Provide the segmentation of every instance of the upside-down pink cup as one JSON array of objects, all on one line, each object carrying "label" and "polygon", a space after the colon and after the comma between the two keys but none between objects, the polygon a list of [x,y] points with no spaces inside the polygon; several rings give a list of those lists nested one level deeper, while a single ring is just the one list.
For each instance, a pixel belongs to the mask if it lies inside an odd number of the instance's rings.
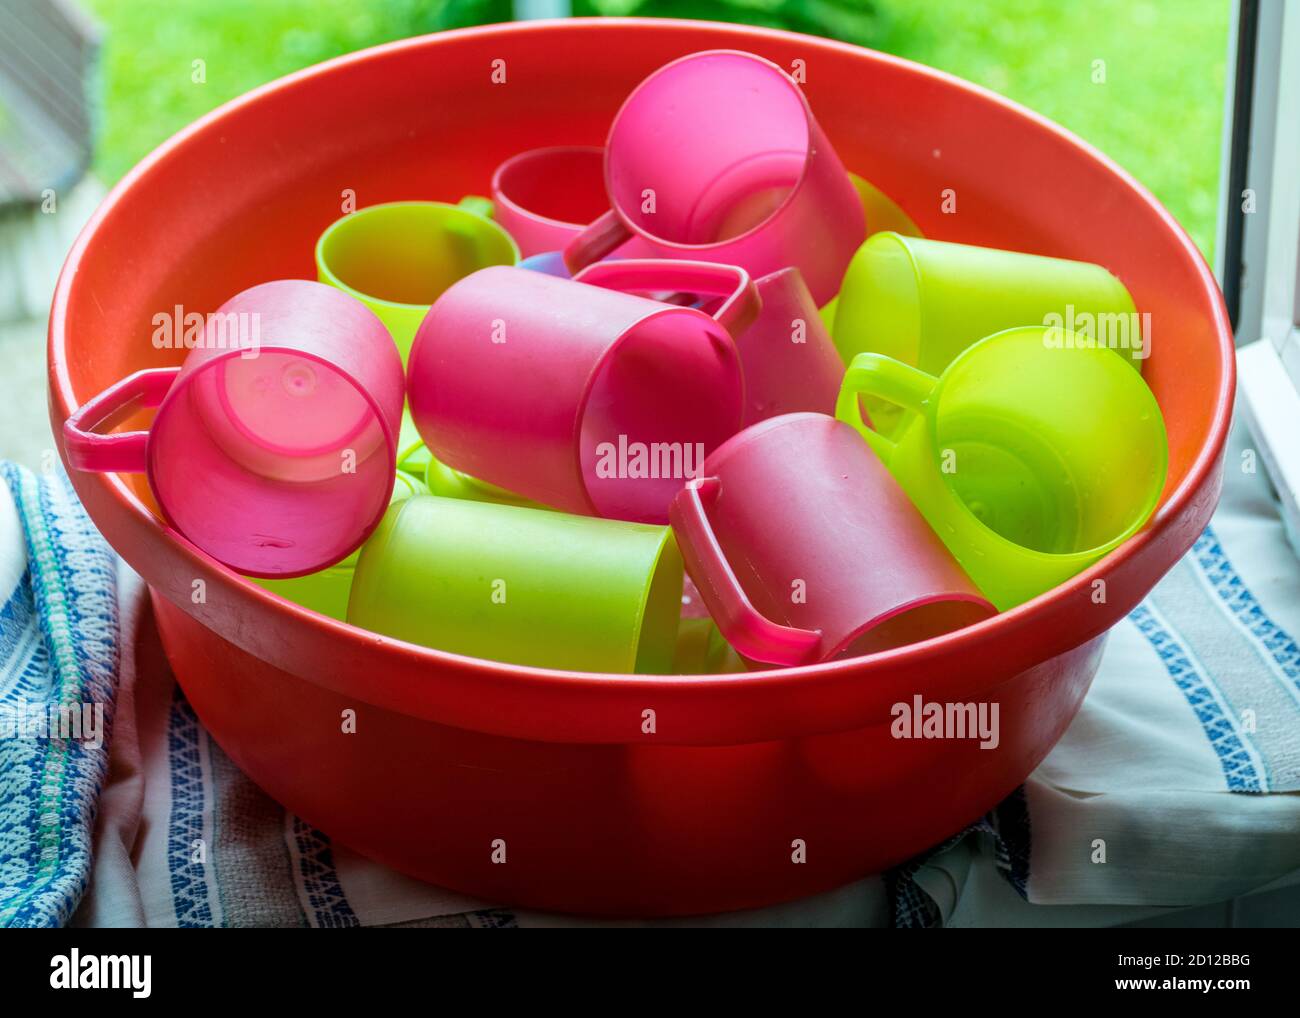
[{"label": "upside-down pink cup", "polygon": [[[201,342],[189,352],[181,366],[139,370],[91,399],[65,421],[64,440],[70,466],[81,471],[145,473],[167,524],[199,548],[238,572],[259,577],[291,577],[314,572],[342,560],[361,544],[382,518],[394,483],[396,445],[403,401],[403,373],[399,354],[382,322],[357,300],[332,287],[305,280],[276,280],[244,290],[207,318]],[[96,433],[139,408],[159,408],[147,432]]]},{"label": "upside-down pink cup", "polygon": [[799,85],[780,67],[753,54],[729,49],[695,53],[667,64],[642,81],[624,102],[609,131],[605,154],[605,182],[610,208],[565,247],[565,261],[575,271],[604,257],[633,237],[640,239],[651,256],[705,260],[741,265],[756,278],[789,266],[799,267],[818,306],[825,304],[838,292],[847,264],[866,235],[862,203],[843,164],[821,130]]},{"label": "upside-down pink cup", "polygon": [[[487,267],[452,285],[433,306],[417,333],[408,365],[408,396],[413,421],[433,456],[442,463],[536,501],[575,513],[654,523],[666,523],[668,505],[676,491],[702,467],[704,456],[738,430],[743,406],[743,380],[733,338],[757,316],[759,301],[751,278],[739,267],[699,262],[628,259],[594,264],[573,281],[514,267]],[[636,292],[679,291],[728,296],[714,315],[637,296]]]},{"label": "upside-down pink cup", "polygon": [[970,580],[878,458],[851,428],[824,414],[802,413],[772,418],[739,433],[707,458],[703,476],[686,485],[673,500],[669,516],[687,568],[723,636],[739,653],[754,661],[780,665],[798,665],[869,653],[923,640],[995,615],[995,609]]}]

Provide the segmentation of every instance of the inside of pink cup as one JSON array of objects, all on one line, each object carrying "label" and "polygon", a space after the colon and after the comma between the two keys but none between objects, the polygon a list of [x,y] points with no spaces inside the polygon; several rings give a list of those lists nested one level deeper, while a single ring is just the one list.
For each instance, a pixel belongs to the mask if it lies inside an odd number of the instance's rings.
[{"label": "inside of pink cup", "polygon": [[683,309],[649,316],[630,329],[604,359],[592,381],[581,420],[581,465],[589,498],[600,516],[644,522],[665,523],[669,504],[687,480],[700,474],[705,456],[734,433],[739,424],[743,392],[734,344],[724,329],[697,311]]},{"label": "inside of pink cup", "polygon": [[390,448],[377,412],[352,382],[327,364],[297,352],[261,350],[255,357],[230,356],[210,363],[189,376],[161,408],[152,429],[149,446],[149,476],[159,502],[175,527],[204,551],[241,572],[256,575],[291,575],[322,568],[346,557],[358,545],[385,507],[392,478]]},{"label": "inside of pink cup", "polygon": [[562,223],[586,225],[608,209],[603,170],[603,151],[593,148],[557,148],[527,153],[509,161],[502,169],[497,183],[501,194],[519,208],[534,215]]},{"label": "inside of pink cup", "polygon": [[758,225],[780,207],[802,175],[808,158],[809,126],[806,107],[791,80],[771,65],[738,54],[715,54],[679,62],[650,78],[630,98],[614,124],[609,143],[609,192],[622,213],[652,236],[679,244],[708,244],[736,237]]}]

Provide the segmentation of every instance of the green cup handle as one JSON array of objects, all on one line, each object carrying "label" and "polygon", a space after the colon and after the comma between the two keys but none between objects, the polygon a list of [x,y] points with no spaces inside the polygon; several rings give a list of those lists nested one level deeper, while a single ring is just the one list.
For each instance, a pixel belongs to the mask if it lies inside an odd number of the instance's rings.
[{"label": "green cup handle", "polygon": [[493,219],[494,205],[490,198],[478,195],[466,195],[456,204],[461,208],[487,219]]},{"label": "green cup handle", "polygon": [[[455,249],[454,254],[467,273],[492,263],[485,255],[488,242],[484,235],[484,223],[453,218],[444,225],[446,236]],[[493,202],[488,198],[476,195],[465,195],[455,206],[460,209],[495,226],[497,230],[501,230],[493,218],[494,210]],[[515,265],[519,259],[517,246],[511,238],[511,243],[515,250]]]},{"label": "green cup handle", "polygon": [[887,466],[890,461],[896,444],[871,428],[862,418],[859,396],[866,395],[881,399],[912,411],[921,411],[937,384],[936,378],[917,368],[883,354],[867,352],[856,355],[846,372],[836,404],[836,417],[856,429]]}]

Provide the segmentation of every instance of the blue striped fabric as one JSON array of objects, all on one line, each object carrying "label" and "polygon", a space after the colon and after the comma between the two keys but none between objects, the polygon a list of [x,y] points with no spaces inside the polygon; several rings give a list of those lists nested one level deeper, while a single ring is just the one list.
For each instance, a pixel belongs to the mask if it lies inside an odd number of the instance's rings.
[{"label": "blue striped fabric", "polygon": [[[105,778],[119,651],[115,558],[88,520],[62,473],[38,478],[22,468],[0,463],[12,506],[1,504],[0,532],[0,709],[99,706],[103,711],[103,739],[0,737],[0,926],[54,926],[68,921],[89,881],[92,831],[97,799]],[[1237,572],[1211,527],[1124,623],[1150,647],[1163,670],[1145,678],[1171,683],[1171,704],[1186,704],[1188,732],[1200,731],[1212,752],[1226,792],[1247,793],[1238,803],[1268,793],[1300,791],[1300,646],[1270,615]],[[281,925],[340,927],[360,925],[368,903],[351,901],[329,838],[272,802],[229,762],[176,689],[166,719],[166,867],[174,922],[182,926]],[[966,831],[884,875],[895,924],[933,926],[943,919],[915,876],[937,855],[968,837],[985,839],[1004,878],[1025,897],[1035,859],[1030,797],[1023,788]],[[486,909],[405,923],[481,926],[515,925],[515,912]]]},{"label": "blue striped fabric", "polygon": [[[186,927],[235,926],[253,924],[254,904],[237,888],[223,883],[220,839],[213,837],[213,827],[245,824],[247,839],[260,836],[244,818],[221,806],[221,800],[247,802],[250,796],[262,797],[247,778],[230,768],[231,780],[242,786],[238,796],[218,794],[214,763],[225,761],[221,749],[214,743],[177,686],[174,693],[167,726],[167,748],[171,806],[168,821],[167,863],[177,926]],[[279,923],[323,927],[351,927],[360,925],[346,898],[334,868],[329,837],[277,807],[271,808],[283,819],[275,831],[259,832],[281,842],[280,862],[250,875],[245,861],[241,877],[254,879],[244,885],[254,894],[269,895],[273,883],[292,884],[303,890],[293,915],[278,916]],[[291,854],[281,839],[287,825],[295,850]],[[265,920],[265,913],[257,913],[257,920]]]},{"label": "blue striped fabric", "polygon": [[[25,554],[25,567],[11,589],[0,591],[0,708],[9,724],[0,740],[0,926],[58,926],[68,921],[89,881],[94,810],[107,771],[108,743],[116,686],[118,643],[115,558],[89,521],[63,473],[37,477],[25,469],[5,462],[0,468],[24,536],[21,549],[7,548],[5,554]],[[103,726],[96,738],[85,728],[81,738],[67,738],[71,731],[27,729],[31,717],[70,717],[71,710],[93,720],[98,707]]]}]

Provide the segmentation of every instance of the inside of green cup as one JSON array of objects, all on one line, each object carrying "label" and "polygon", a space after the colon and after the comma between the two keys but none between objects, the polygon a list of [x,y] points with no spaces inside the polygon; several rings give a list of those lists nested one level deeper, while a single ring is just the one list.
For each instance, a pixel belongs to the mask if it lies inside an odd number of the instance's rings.
[{"label": "inside of green cup", "polygon": [[983,341],[953,363],[934,399],[935,455],[949,484],[975,518],[1009,541],[1043,553],[1067,554],[1100,548],[1134,531],[1153,511],[1168,467],[1166,436],[1158,405],[1142,379],[1109,350],[1052,347],[1044,327],[1014,329]]},{"label": "inside of green cup", "polygon": [[341,219],[322,237],[319,254],[324,269],[345,287],[374,300],[411,305],[431,305],[452,283],[477,270],[488,266],[513,264],[518,256],[507,234],[492,222],[461,208],[434,203],[397,203],[364,208]]},{"label": "inside of green cup", "polygon": [[673,658],[681,612],[684,567],[680,552],[671,531],[667,531],[648,588],[636,652],[634,671],[641,674],[665,674],[672,671]]}]

